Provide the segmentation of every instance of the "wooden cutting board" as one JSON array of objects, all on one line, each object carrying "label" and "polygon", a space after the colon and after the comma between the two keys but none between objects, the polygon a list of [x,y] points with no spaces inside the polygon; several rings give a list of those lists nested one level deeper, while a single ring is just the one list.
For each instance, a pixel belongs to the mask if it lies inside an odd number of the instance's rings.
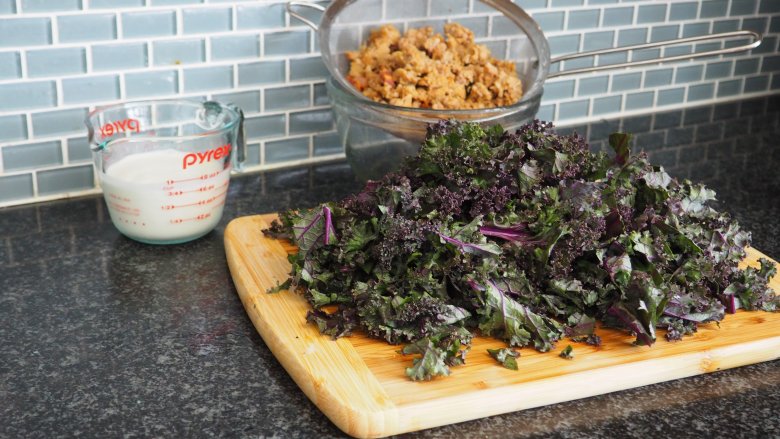
[{"label": "wooden cutting board", "polygon": [[[287,279],[290,267],[286,257],[294,248],[277,240],[265,238],[261,231],[277,216],[264,215],[238,218],[230,223],[225,232],[226,255],[234,282],[247,312],[264,341],[297,384],[318,408],[337,426],[348,434],[359,437],[381,437],[576,399],[780,358],[780,313],[742,312],[727,316],[720,326],[713,323],[700,326],[698,333],[674,344],[662,338],[651,348],[632,345],[634,338],[620,331],[599,329],[603,342],[600,348],[573,342],[575,359],[561,359],[557,353],[570,342],[562,340],[556,349],[544,354],[528,348],[521,350],[517,372],[500,367],[486,352],[487,348],[506,347],[501,341],[485,338],[475,338],[465,366],[453,367],[451,376],[427,382],[412,382],[405,375],[403,370],[411,364],[411,358],[398,354],[400,348],[358,334],[336,340],[320,334],[315,326],[306,323],[305,318],[309,305],[301,295],[291,291],[267,294],[268,289]],[[761,252],[749,248],[746,264],[756,265]],[[771,284],[775,291],[780,291],[780,282],[777,276]]]}]

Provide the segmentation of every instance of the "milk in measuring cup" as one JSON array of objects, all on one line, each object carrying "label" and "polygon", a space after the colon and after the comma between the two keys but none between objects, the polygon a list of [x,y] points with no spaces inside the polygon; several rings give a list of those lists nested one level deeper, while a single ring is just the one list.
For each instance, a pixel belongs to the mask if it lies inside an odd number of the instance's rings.
[{"label": "milk in measuring cup", "polygon": [[187,241],[207,233],[214,228],[221,217],[229,182],[230,166],[225,166],[224,161],[218,159],[229,154],[230,145],[226,145],[212,156],[213,160],[198,160],[198,156],[171,149],[152,151],[130,155],[110,165],[101,176],[101,182],[111,219],[121,233],[139,241],[155,243],[171,243]]}]

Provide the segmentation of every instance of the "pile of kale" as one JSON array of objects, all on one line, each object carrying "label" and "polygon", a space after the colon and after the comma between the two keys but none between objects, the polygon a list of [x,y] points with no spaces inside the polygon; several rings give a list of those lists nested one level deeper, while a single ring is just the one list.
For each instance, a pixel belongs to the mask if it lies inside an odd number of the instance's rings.
[{"label": "pile of kale", "polygon": [[[594,322],[635,333],[637,345],[653,345],[659,327],[671,341],[696,331],[697,324],[721,320],[738,309],[778,311],[780,302],[767,283],[775,271],[774,263],[761,259],[761,268],[737,269],[751,237],[726,215],[707,206],[716,194],[702,185],[676,181],[660,168],[650,165],[643,154],[629,155],[629,134],[613,134],[609,140],[615,154],[591,153],[582,137],[556,135],[549,124],[534,122],[511,134],[496,126],[486,129],[474,124],[443,121],[431,126],[418,155],[407,160],[401,169],[365,186],[362,192],[335,203],[326,203],[312,210],[284,212],[265,234],[294,241],[300,250],[291,256],[292,278],[278,288],[299,288],[314,308],[306,317],[324,333],[338,338],[358,329],[393,344],[404,343],[403,354],[418,354],[406,375],[416,380],[449,374],[449,367],[463,364],[474,331],[504,340],[511,347],[532,346],[540,351],[550,351],[561,337],[599,345]],[[501,362],[518,354],[512,350],[492,354]]]}]

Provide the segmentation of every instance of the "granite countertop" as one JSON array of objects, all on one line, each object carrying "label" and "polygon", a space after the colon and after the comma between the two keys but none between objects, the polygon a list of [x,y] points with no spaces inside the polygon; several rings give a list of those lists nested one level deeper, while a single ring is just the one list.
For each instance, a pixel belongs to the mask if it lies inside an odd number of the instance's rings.
[{"label": "granite countertop", "polygon": [[[233,218],[337,199],[360,188],[346,162],[235,177],[231,185],[224,217],[216,230],[193,243],[164,247],[139,244],[120,235],[111,223],[101,196],[0,209],[0,437],[46,437],[83,435],[88,437],[211,436],[250,437],[338,437],[343,436],[301,392],[262,342],[244,311],[228,272],[223,245],[224,226]],[[409,437],[518,437],[775,436],[780,434],[780,361],[769,362],[410,434]],[[703,180],[718,192],[720,205],[753,232],[754,246],[773,257],[780,258],[780,151],[778,122],[780,95],[565,128],[587,134],[595,148],[602,147],[607,133],[619,128],[637,133],[637,143],[675,176]]]}]

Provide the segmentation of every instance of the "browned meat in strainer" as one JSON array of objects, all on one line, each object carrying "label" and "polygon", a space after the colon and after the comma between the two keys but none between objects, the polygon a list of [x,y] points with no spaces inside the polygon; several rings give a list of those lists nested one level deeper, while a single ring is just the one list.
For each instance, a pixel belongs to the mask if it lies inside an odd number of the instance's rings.
[{"label": "browned meat in strainer", "polygon": [[361,46],[360,50],[346,53],[351,65],[347,80],[367,97],[375,101],[405,107],[443,109],[476,109],[510,105],[518,101],[522,95],[522,84],[516,73],[514,62],[495,59],[486,46],[475,43],[473,32],[458,23],[449,23],[444,26],[445,35],[435,34],[431,27],[410,29],[403,35],[392,25],[385,25],[373,31],[367,43]]}]

